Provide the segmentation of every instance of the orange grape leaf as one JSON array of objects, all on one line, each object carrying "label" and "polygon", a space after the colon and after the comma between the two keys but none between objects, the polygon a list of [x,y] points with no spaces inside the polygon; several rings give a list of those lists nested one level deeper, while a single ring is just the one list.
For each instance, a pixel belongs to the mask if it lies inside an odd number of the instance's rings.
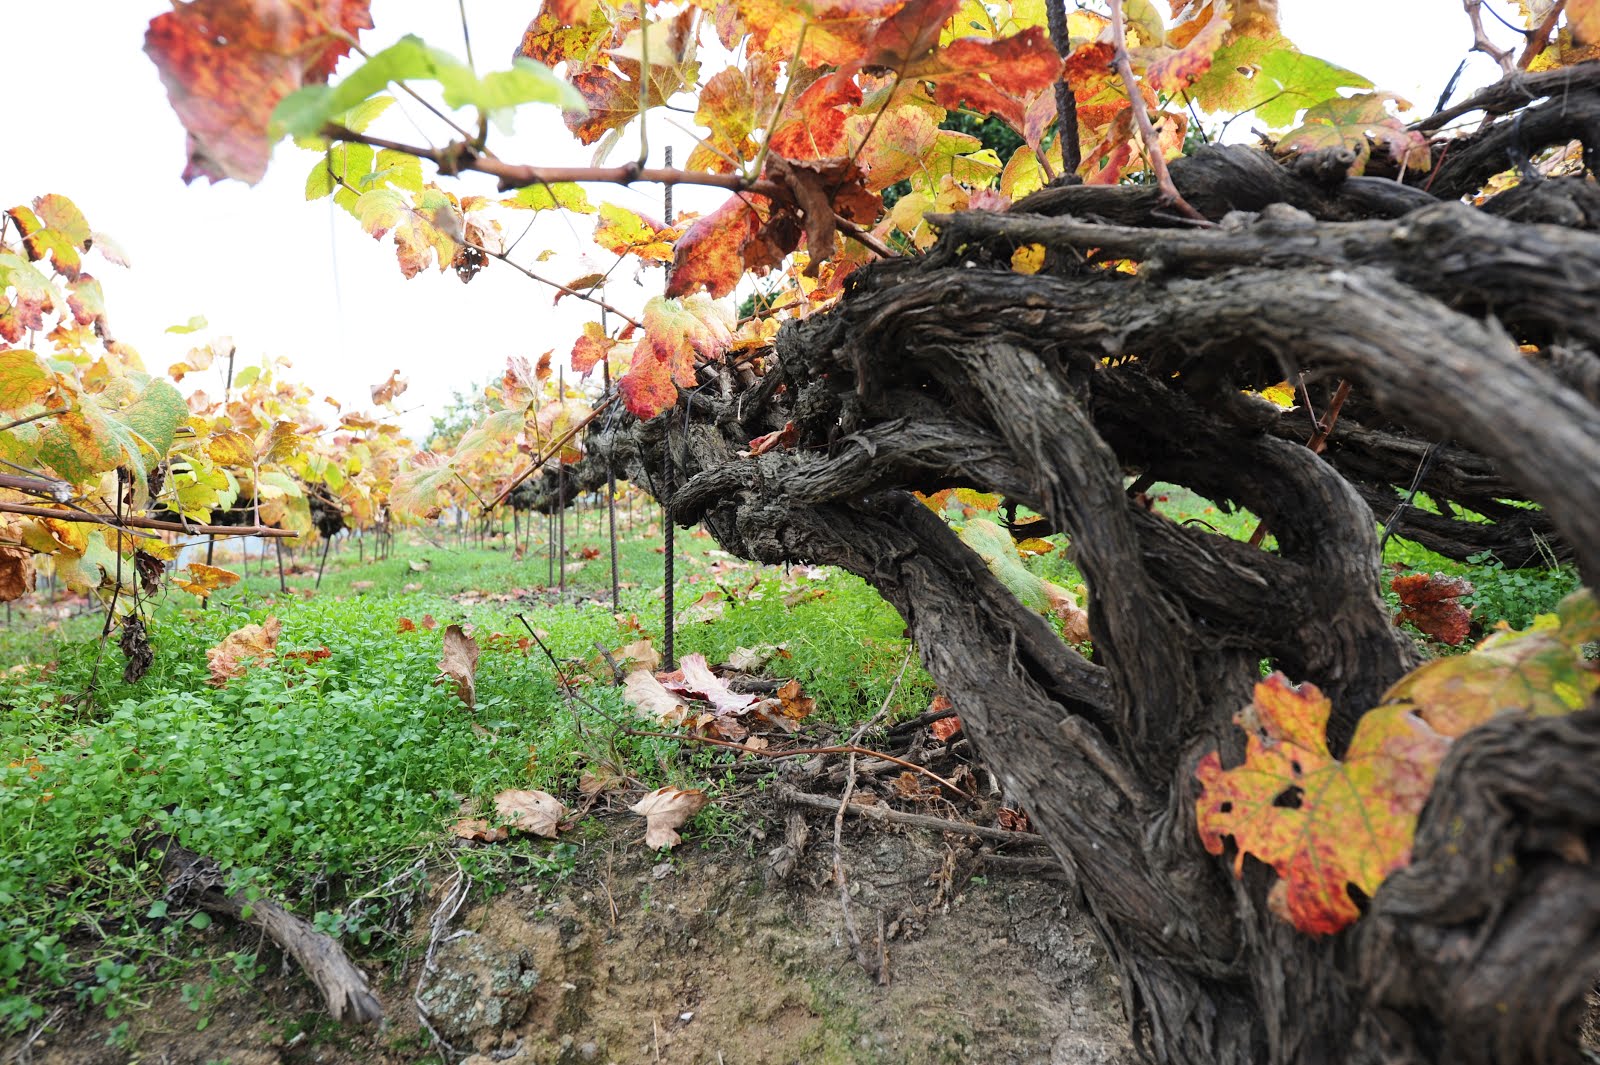
[{"label": "orange grape leaf", "polygon": [[592,144],[609,132],[621,128],[639,115],[640,86],[626,80],[608,67],[592,66],[572,74],[569,79],[587,106],[587,112],[565,111],[563,120],[583,145]]},{"label": "orange grape leaf", "polygon": [[470,708],[475,707],[475,673],[479,657],[479,647],[475,639],[465,633],[461,626],[453,624],[446,628],[443,639],[443,653],[439,666],[440,672],[437,679],[453,682],[457,697]]},{"label": "orange grape leaf", "polygon": [[1225,771],[1215,751],[1203,757],[1195,773],[1203,788],[1197,802],[1197,822],[1205,847],[1213,854],[1223,853],[1225,836],[1236,843],[1235,873],[1241,875],[1245,853],[1271,865],[1280,877],[1268,896],[1272,910],[1304,932],[1329,935],[1354,922],[1361,915],[1347,888],[1350,884],[1370,897],[1389,873],[1408,863],[1417,817],[1450,742],[1404,704],[1375,708],[1362,718],[1343,761],[1331,758],[1324,734],[1331,704],[1314,685],[1293,686],[1278,672],[1256,685],[1254,700],[1234,720],[1249,732],[1245,762]]},{"label": "orange grape leaf", "polygon": [[962,0],[910,0],[901,9],[882,21],[876,28],[868,42],[863,65],[868,68],[881,68],[898,71],[913,61],[927,58],[939,43],[941,29],[962,6]]},{"label": "orange grape leaf", "polygon": [[45,316],[55,311],[56,293],[48,278],[20,255],[9,252],[0,252],[0,338],[9,343],[19,343],[27,332],[45,329]]},{"label": "orange grape leaf", "polygon": [[574,344],[571,355],[571,363],[575,372],[581,375],[586,374],[597,364],[605,360],[617,342],[607,337],[601,324],[596,322],[586,322],[582,334]]},{"label": "orange grape leaf", "polygon": [[516,54],[553,67],[564,62],[586,65],[596,62],[603,51],[619,44],[626,29],[621,19],[613,22],[603,11],[573,9],[592,9],[592,0],[575,3],[571,0],[546,0],[525,32]]},{"label": "orange grape leaf", "polygon": [[628,409],[641,418],[652,417],[676,403],[676,385],[694,387],[696,360],[714,360],[726,350],[732,339],[732,320],[727,310],[702,293],[681,299],[654,297],[646,303],[642,316],[644,332],[635,349],[631,366],[618,384]]},{"label": "orange grape leaf", "polygon": [[734,166],[729,160],[743,161],[753,156],[758,150],[753,138],[756,129],[767,121],[776,103],[774,64],[760,53],[751,56],[747,68],[729,67],[718,72],[709,79],[701,91],[695,116],[695,122],[709,130],[708,147],[699,145],[691,155],[687,168],[726,172]]},{"label": "orange grape leaf", "polygon": [[1402,607],[1395,621],[1411,623],[1424,633],[1452,646],[1460,644],[1468,635],[1471,618],[1470,611],[1458,602],[1459,597],[1474,593],[1471,582],[1440,573],[1399,575],[1392,580],[1391,589],[1399,595]]},{"label": "orange grape leaf", "polygon": [[175,578],[173,582],[183,589],[203,599],[218,589],[234,586],[241,579],[239,574],[223,569],[199,563],[192,563],[184,568],[189,575],[187,579]]},{"label": "orange grape leaf", "polygon": [[707,805],[709,801],[702,790],[667,786],[650,793],[629,809],[635,813],[646,818],[645,845],[653,849],[670,848],[682,841],[677,831],[689,818]]},{"label": "orange grape leaf", "polygon": [[290,5],[279,0],[191,0],[151,19],[145,39],[145,51],[156,64],[171,104],[189,134],[189,161],[182,178],[187,182],[204,175],[214,181],[233,177],[254,184],[264,175],[272,147],[267,128],[277,102],[305,85],[325,83],[338,60],[349,52],[358,31],[372,27],[368,0],[310,0]]},{"label": "orange grape leaf", "polygon": [[384,382],[370,387],[370,391],[373,402],[380,405],[387,405],[400,395],[405,392],[409,385],[408,379],[401,377],[397,368],[390,375]]},{"label": "orange grape leaf", "polygon": [[251,661],[272,658],[281,630],[281,620],[271,615],[261,624],[246,625],[231,632],[214,647],[207,649],[206,654],[211,675],[210,684],[220,688],[229,680],[243,676]]},{"label": "orange grape leaf", "polygon": [[34,587],[34,570],[31,551],[19,545],[11,544],[0,544],[0,601],[10,602],[30,593]]},{"label": "orange grape leaf", "polygon": [[1151,49],[1145,72],[1146,81],[1159,92],[1171,94],[1182,91],[1209,71],[1215,54],[1222,45],[1230,27],[1229,19],[1217,15],[1208,19],[1181,48],[1162,47]]}]

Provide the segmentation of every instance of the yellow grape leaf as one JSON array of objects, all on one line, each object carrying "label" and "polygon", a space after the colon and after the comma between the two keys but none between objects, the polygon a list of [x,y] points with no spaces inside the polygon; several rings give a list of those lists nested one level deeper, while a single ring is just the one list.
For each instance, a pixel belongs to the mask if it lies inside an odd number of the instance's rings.
[{"label": "yellow grape leaf", "polygon": [[192,563],[185,567],[185,571],[189,574],[188,578],[174,578],[174,583],[183,589],[203,599],[219,589],[233,586],[239,582],[241,576],[230,571],[200,563]]}]

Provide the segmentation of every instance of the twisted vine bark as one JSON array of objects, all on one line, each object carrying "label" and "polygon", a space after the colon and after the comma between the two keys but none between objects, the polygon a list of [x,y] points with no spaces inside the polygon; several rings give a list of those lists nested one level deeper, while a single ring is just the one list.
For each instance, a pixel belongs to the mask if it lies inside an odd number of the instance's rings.
[{"label": "twisted vine bark", "polygon": [[[1600,408],[1584,374],[1600,339],[1600,235],[1558,221],[1588,194],[1563,194],[1549,211],[1443,202],[1484,165],[1475,150],[1440,171],[1434,192],[1375,178],[1344,180],[1338,156],[1282,164],[1249,148],[1208,148],[1172,166],[1180,192],[1219,228],[1174,230],[1153,189],[1064,186],[1043,190],[1004,213],[951,215],[932,254],[860,270],[835,308],[783,327],[760,382],[740,390],[728,368],[710,365],[676,411],[643,424],[622,416],[590,428],[590,470],[569,471],[570,485],[601,484],[608,467],[651,490],[676,524],[703,523],[726,550],[754,560],[833,563],[865,578],[904,616],[928,669],[957,704],[977,745],[1069,870],[1121,974],[1126,1010],[1143,1054],[1161,1062],[1574,1062],[1583,996],[1600,967],[1600,795],[1595,788],[1600,708],[1555,722],[1503,717],[1455,745],[1423,814],[1413,864],[1381,888],[1356,928],[1323,941],[1299,934],[1266,909],[1267,870],[1251,861],[1241,882],[1202,849],[1193,823],[1194,765],[1206,749],[1237,761],[1241,736],[1231,722],[1266,660],[1331,695],[1334,747],[1417,658],[1382,602],[1374,513],[1397,499],[1430,448],[1437,457],[1422,486],[1442,506],[1404,533],[1457,557],[1489,547],[1514,565],[1551,551],[1574,560],[1591,585],[1600,571]],[[1065,531],[1090,589],[1091,662],[1017,601],[912,493],[959,485],[1005,493]],[[1129,477],[1160,478],[1261,515],[1278,538],[1271,553],[1162,518],[1128,496]],[[1246,394],[1303,372],[1313,393],[1343,377],[1355,395],[1322,457],[1304,448],[1305,419]],[[1495,121],[1475,144],[1588,131],[1584,87],[1567,111],[1546,100],[1518,133]],[[800,433],[795,449],[748,456],[744,444],[791,421]],[[1011,253],[1024,243],[1046,247],[1045,269],[1028,277],[1010,271]],[[529,498],[540,509],[564,504],[547,479]]]}]

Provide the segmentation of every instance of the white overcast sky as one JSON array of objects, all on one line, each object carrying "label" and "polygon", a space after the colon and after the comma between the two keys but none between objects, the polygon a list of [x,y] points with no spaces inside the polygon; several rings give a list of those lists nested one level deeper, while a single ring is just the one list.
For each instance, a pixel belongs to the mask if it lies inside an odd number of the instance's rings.
[{"label": "white overcast sky", "polygon": [[[159,0],[0,0],[0,34],[9,86],[5,146],[0,157],[0,210],[52,191],[74,199],[95,229],[112,236],[130,257],[130,270],[92,259],[90,269],[104,282],[113,332],[140,350],[151,370],[163,370],[200,338],[231,335],[245,364],[267,355],[291,358],[297,378],[351,406],[370,406],[367,388],[398,367],[412,384],[397,406],[416,409],[402,420],[419,435],[453,392],[497,374],[508,355],[536,356],[553,347],[561,360],[593,308],[569,299],[552,308],[552,292],[495,263],[466,286],[452,275],[429,272],[408,281],[397,270],[391,243],[374,241],[329,201],[306,203],[303,179],[317,157],[282,144],[261,184],[182,182],[184,135],[142,45],[148,19],[173,5]],[[1280,0],[1285,31],[1306,50],[1357,71],[1427,111],[1471,43],[1460,0]],[[364,46],[374,52],[407,32],[461,55],[461,28],[456,0],[376,0]],[[538,5],[537,0],[465,0],[478,70],[502,69]],[[588,240],[593,219],[544,215],[519,250],[521,262],[545,246],[561,252],[537,269],[561,281],[610,264]],[[490,138],[500,157],[517,162],[582,165],[590,158],[553,115],[520,115],[515,138]],[[641,288],[627,265],[615,272],[608,296],[621,307],[636,307],[660,288],[660,272],[648,273]],[[441,141],[436,122],[403,96],[387,133],[420,142],[419,126]],[[591,188],[591,200],[609,199],[660,217],[660,189]],[[664,143],[674,143],[680,163],[694,141],[661,120],[651,121],[653,163]],[[715,190],[679,189],[678,208],[708,210],[724,196]],[[1495,79],[1494,65],[1479,54],[1468,67],[1461,93]],[[168,335],[164,330],[200,313],[210,328],[197,336]],[[457,191],[493,191],[487,180],[451,185]],[[616,161],[631,156],[637,143],[630,134]]]}]

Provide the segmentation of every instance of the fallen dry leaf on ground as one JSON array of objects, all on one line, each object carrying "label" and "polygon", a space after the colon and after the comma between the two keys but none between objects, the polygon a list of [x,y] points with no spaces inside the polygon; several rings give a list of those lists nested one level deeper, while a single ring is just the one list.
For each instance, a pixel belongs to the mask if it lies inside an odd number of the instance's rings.
[{"label": "fallen dry leaf on ground", "polygon": [[567,810],[560,800],[545,792],[534,790],[513,790],[500,791],[495,797],[495,805],[498,815],[511,828],[548,838],[556,838],[558,834],[558,825]]},{"label": "fallen dry leaf on ground", "polygon": [[775,657],[789,657],[784,645],[762,644],[751,648],[741,646],[736,648],[722,668],[731,671],[757,675]]},{"label": "fallen dry leaf on ground", "polygon": [[492,827],[487,820],[480,818],[461,819],[451,826],[450,832],[457,837],[484,842],[499,842],[509,838],[509,832],[505,827]]},{"label": "fallen dry leaf on ground", "polygon": [[682,699],[667,690],[649,670],[636,669],[627,676],[624,687],[624,700],[646,716],[664,725],[677,725],[688,713],[688,706]]},{"label": "fallen dry leaf on ground", "polygon": [[475,639],[465,633],[459,625],[451,624],[445,631],[443,639],[443,655],[439,664],[440,671],[439,678],[453,681],[457,696],[470,708],[475,707],[475,673],[479,657],[479,648]]},{"label": "fallen dry leaf on ground", "polygon": [[263,624],[247,625],[231,632],[216,645],[206,651],[212,686],[221,687],[230,680],[243,676],[251,662],[272,657],[281,631],[281,621],[275,616],[267,618]]},{"label": "fallen dry leaf on ground", "polygon": [[646,818],[645,845],[653,849],[672,848],[682,841],[677,831],[688,819],[707,805],[709,801],[701,789],[683,789],[673,786],[665,786],[647,795],[632,807],[630,811]]}]

